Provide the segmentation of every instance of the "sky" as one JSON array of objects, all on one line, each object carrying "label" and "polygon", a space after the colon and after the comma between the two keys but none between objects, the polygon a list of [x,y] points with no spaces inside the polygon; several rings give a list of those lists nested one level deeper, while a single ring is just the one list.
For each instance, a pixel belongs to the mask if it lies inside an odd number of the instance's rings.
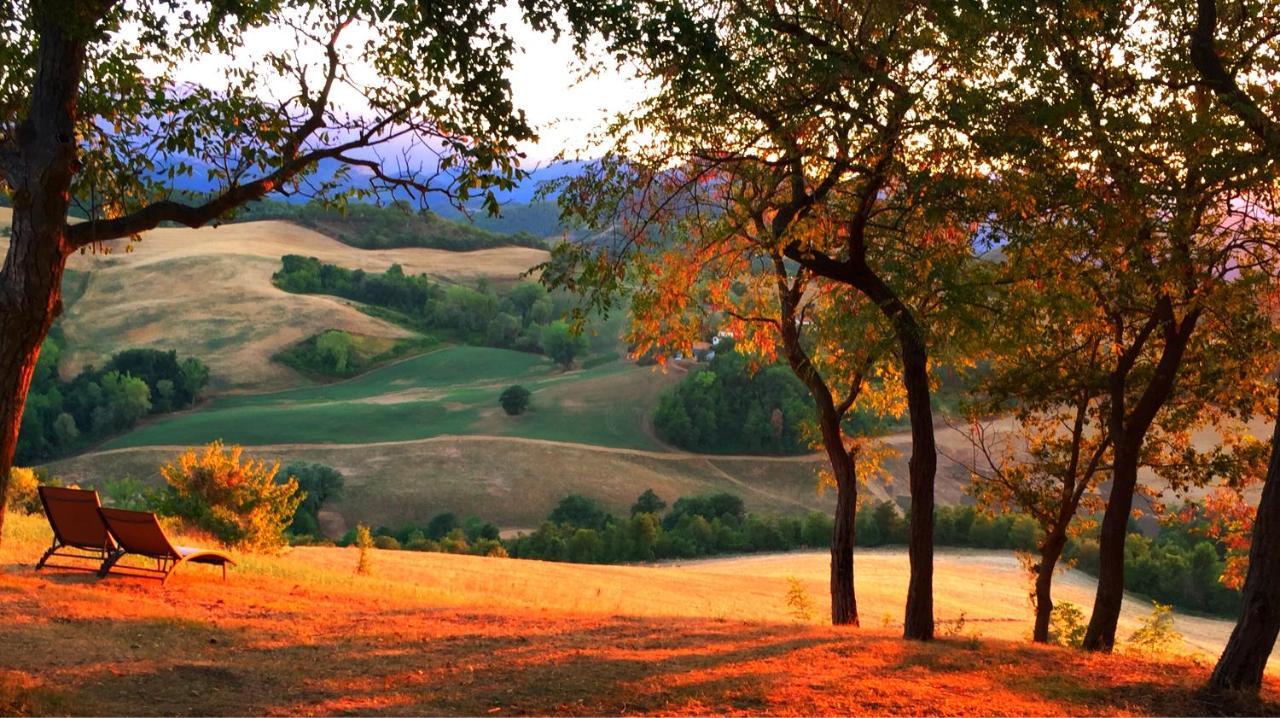
[{"label": "sky", "polygon": [[[517,107],[523,109],[539,135],[539,141],[522,145],[530,165],[545,164],[564,152],[571,157],[576,150],[592,155],[586,141],[611,115],[628,110],[643,96],[643,85],[624,71],[613,70],[583,77],[582,68],[567,40],[554,42],[549,34],[539,33],[525,25],[518,10],[509,6],[498,13],[494,21],[506,24],[518,48],[509,74]],[[178,79],[205,85],[217,85],[229,65],[254,62],[265,51],[298,46],[292,30],[276,27],[249,31],[244,45],[234,56],[206,56],[180,69]],[[355,92],[334,93],[338,104],[352,109],[363,101]],[[376,29],[349,27],[357,46]],[[282,81],[271,93],[296,92],[296,83]],[[314,61],[320,59],[318,47],[311,45],[305,54]]]}]

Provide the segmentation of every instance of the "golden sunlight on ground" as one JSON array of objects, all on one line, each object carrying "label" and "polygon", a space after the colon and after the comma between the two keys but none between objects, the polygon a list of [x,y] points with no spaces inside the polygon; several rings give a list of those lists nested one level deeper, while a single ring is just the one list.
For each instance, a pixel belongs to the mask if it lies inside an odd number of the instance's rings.
[{"label": "golden sunlight on ground", "polygon": [[[167,587],[145,581],[30,569],[48,535],[40,517],[9,516],[0,553],[0,646],[0,712],[99,714],[405,714],[832,713],[1197,714],[1212,710],[1193,696],[1208,668],[1182,659],[1146,660],[1127,655],[1095,656],[998,639],[982,607],[1006,600],[1007,593],[974,594],[979,605],[965,612],[976,618],[957,635],[926,645],[900,641],[897,628],[840,629],[790,620],[784,600],[786,572],[802,574],[816,600],[821,588],[807,568],[817,557],[797,555],[796,571],[782,571],[782,557],[658,567],[582,566],[405,552],[373,552],[373,575],[356,577],[354,549],[297,549],[277,558],[246,557],[225,583],[204,567],[183,567]],[[979,575],[976,565],[939,575],[940,614],[960,596],[957,580]],[[862,582],[866,617],[889,610],[890,591]],[[887,552],[859,562],[864,576],[898,559]],[[1269,683],[1266,698],[1275,700],[1277,685]],[[1276,712],[1268,703],[1252,710]]]}]

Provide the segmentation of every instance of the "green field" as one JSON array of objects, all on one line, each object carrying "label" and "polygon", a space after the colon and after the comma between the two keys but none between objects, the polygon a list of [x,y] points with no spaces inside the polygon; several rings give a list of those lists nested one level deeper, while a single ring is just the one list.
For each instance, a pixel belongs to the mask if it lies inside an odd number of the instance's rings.
[{"label": "green field", "polygon": [[[158,445],[195,445],[217,439],[244,445],[301,444],[354,444],[423,439],[449,434],[481,434],[564,441],[627,449],[662,450],[648,428],[648,418],[660,387],[673,378],[620,360],[585,370],[562,372],[543,356],[493,348],[461,346],[446,348],[378,369],[349,381],[268,394],[219,398],[192,412],[159,420],[106,443],[106,449]],[[532,408],[523,416],[507,417],[496,402],[504,387],[519,383],[533,391]]]}]

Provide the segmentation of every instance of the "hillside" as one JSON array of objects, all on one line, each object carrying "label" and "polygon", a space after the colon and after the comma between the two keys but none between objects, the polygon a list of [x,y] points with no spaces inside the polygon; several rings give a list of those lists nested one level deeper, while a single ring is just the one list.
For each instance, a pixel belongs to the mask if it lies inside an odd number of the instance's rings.
[{"label": "hillside", "polygon": [[[253,447],[253,454],[273,459],[318,461],[334,466],[347,476],[346,498],[328,507],[350,525],[357,521],[395,525],[446,511],[478,515],[508,529],[536,527],[560,498],[577,491],[599,499],[614,512],[624,513],[639,493],[650,487],[668,500],[717,490],[741,495],[750,509],[773,514],[833,509],[834,495],[817,492],[816,472],[824,459],[816,455],[793,457],[740,457],[692,454],[670,449],[654,438],[648,423],[660,390],[683,376],[619,361],[564,373],[536,354],[477,347],[449,347],[372,371],[345,382],[268,394],[217,398],[196,411],[161,418],[108,442],[102,451],[50,464],[52,473],[89,486],[126,474],[158,482],[158,466],[183,448],[217,438]],[[962,465],[942,457],[938,498],[946,504],[960,501],[968,475]],[[496,402],[501,389],[517,382],[533,391],[531,410],[519,417],[506,416]],[[907,495],[905,480],[888,485],[870,478],[864,493],[877,500]],[[892,476],[904,476],[909,435],[896,433],[886,440],[902,453],[886,462]],[[946,454],[962,459],[965,437],[944,429],[938,439]]]},{"label": "hillside", "polygon": [[[296,549],[280,558],[245,557],[224,584],[209,568],[185,566],[167,587],[128,578],[93,579],[84,574],[30,569],[48,535],[39,518],[10,516],[0,554],[0,640],[9,649],[0,655],[0,712],[88,714],[527,714],[714,713],[829,714],[862,713],[1031,714],[1201,714],[1222,708],[1199,703],[1193,694],[1209,667],[1187,658],[1144,659],[1130,655],[1098,656],[1025,644],[1026,612],[1020,581],[987,554],[940,554],[937,584],[940,628],[957,634],[927,645],[902,642],[895,623],[905,585],[905,557],[899,552],[868,552],[858,555],[860,602],[866,628],[845,630],[792,619],[784,602],[787,572],[800,576],[822,615],[825,584],[810,572],[820,556],[800,555],[653,567],[573,566],[503,559],[374,551],[371,576],[353,577],[354,549]],[[1280,684],[1269,678],[1264,700],[1277,701]],[[1280,707],[1271,702],[1248,710],[1272,714]],[[948,629],[963,612],[963,629]]]},{"label": "hillside", "polygon": [[[71,270],[88,272],[88,283],[83,294],[61,319],[70,350],[64,356],[61,368],[64,375],[75,374],[85,363],[98,363],[119,349],[134,347],[176,349],[180,354],[200,357],[212,368],[213,391],[264,391],[299,385],[301,379],[295,372],[269,359],[278,351],[325,329],[340,329],[358,334],[385,337],[405,336],[404,329],[364,314],[349,303],[332,297],[286,294],[270,284],[284,254],[302,254],[347,267],[379,272],[398,262],[408,272],[441,275],[458,282],[484,277],[511,281],[547,256],[544,251],[525,247],[506,247],[468,252],[415,248],[368,251],[344,244],[324,235],[281,220],[239,223],[204,229],[163,228],[147,232],[132,248],[123,242],[108,243],[108,253],[74,255],[68,265]],[[7,226],[11,210],[0,207],[0,226]],[[0,252],[8,242],[0,236]]]}]

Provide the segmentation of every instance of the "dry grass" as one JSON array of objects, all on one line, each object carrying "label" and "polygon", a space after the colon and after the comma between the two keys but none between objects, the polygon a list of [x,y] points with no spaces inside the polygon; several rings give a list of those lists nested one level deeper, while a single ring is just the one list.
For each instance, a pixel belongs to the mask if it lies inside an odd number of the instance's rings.
[{"label": "dry grass", "polygon": [[[282,558],[248,558],[225,584],[203,567],[187,567],[167,587],[132,579],[97,580],[65,572],[31,573],[45,533],[37,517],[10,517],[0,555],[0,644],[0,710],[8,712],[95,714],[618,714],[622,713],[879,714],[1198,714],[1219,708],[1198,703],[1193,690],[1206,677],[1206,667],[1178,660],[1150,662],[1126,656],[1095,656],[989,638],[960,637],[921,646],[896,639],[897,627],[843,630],[785,620],[785,581],[766,570],[751,576],[748,563],[729,573],[725,563],[678,567],[599,567],[425,554],[374,552],[372,576],[354,577],[355,550],[301,548]],[[874,589],[864,589],[864,616],[882,607]],[[1257,712],[1276,713],[1273,703],[1246,707]],[[1265,698],[1275,701],[1277,684],[1269,683]],[[941,582],[940,598],[954,585]]]},{"label": "dry grass", "polygon": [[363,314],[348,303],[332,297],[291,295],[274,288],[269,280],[284,254],[302,254],[347,267],[381,271],[398,262],[409,273],[423,272],[453,281],[469,281],[481,277],[510,281],[548,256],[542,250],[514,247],[466,252],[427,249],[361,250],[284,221],[236,223],[205,229],[166,228],[149,231],[128,253],[124,242],[109,243],[109,253],[75,255],[68,267],[91,273],[85,295],[68,310],[63,322],[69,346],[61,367],[64,374],[76,373],[86,363],[100,364],[111,353],[127,347],[171,348],[200,358],[211,366],[216,390],[259,391],[297,385],[300,379],[290,370],[269,360],[273,354],[307,336],[332,328],[373,336],[396,337],[406,334],[402,329]]}]

